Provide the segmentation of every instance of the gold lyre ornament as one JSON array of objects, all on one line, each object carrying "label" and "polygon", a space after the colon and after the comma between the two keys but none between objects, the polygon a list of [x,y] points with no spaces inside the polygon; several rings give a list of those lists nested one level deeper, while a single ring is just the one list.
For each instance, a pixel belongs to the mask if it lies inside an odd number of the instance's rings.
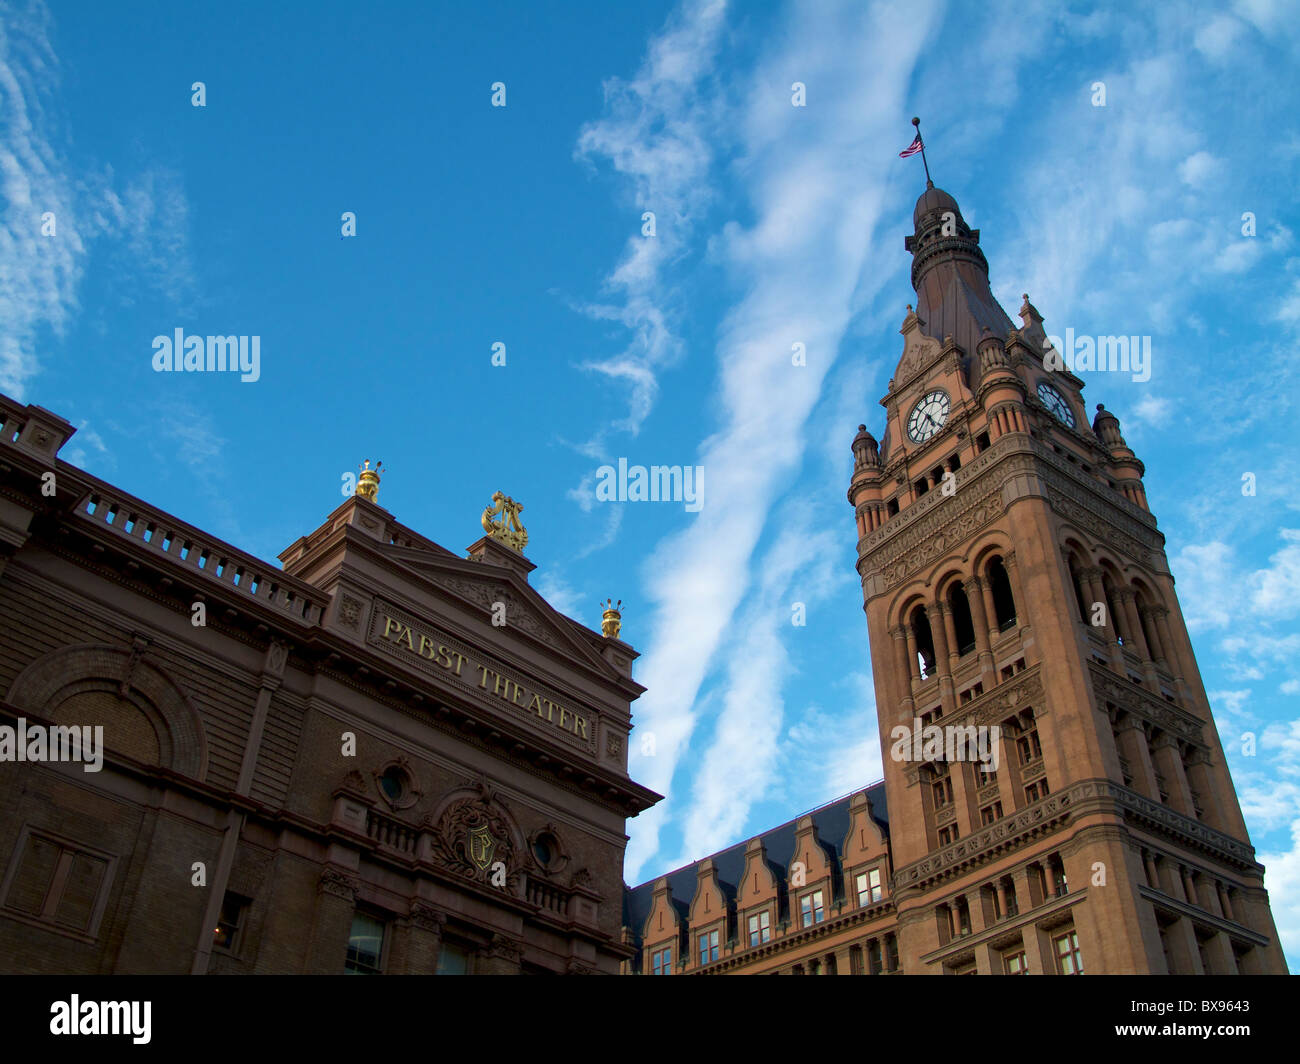
[{"label": "gold lyre ornament", "polygon": [[603,609],[602,620],[602,633],[607,638],[618,639],[621,631],[621,600],[615,605],[612,598],[600,604]]},{"label": "gold lyre ornament", "polygon": [[528,534],[518,518],[524,507],[498,490],[492,496],[492,504],[484,509],[481,521],[483,528],[489,535],[522,554],[528,542]]},{"label": "gold lyre ornament", "polygon": [[355,495],[377,503],[377,496],[382,468],[382,462],[377,462],[375,468],[371,469],[369,465],[369,459],[365,459],[359,473],[358,481],[355,491]]}]

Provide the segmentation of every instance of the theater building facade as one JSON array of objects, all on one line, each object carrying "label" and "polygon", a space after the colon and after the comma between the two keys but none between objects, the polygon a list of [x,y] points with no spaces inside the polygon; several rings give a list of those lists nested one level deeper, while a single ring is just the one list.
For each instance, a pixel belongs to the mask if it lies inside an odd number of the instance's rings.
[{"label": "theater building facade", "polygon": [[[1079,378],[1050,343],[1041,317],[1026,295],[1015,327],[990,291],[986,258],[953,197],[929,185],[915,206],[909,249],[916,300],[902,322],[903,350],[884,400],[885,425],[880,442],[862,425],[854,441],[850,489],[885,773],[883,782],[627,892],[624,936],[634,951],[622,970],[642,974],[925,974],[1286,973],[1286,967],[1265,890],[1175,592],[1161,534],[1148,507],[1141,463],[1102,404],[1088,421]],[[931,730],[986,742],[990,756],[974,760],[908,740]]]},{"label": "theater building facade", "polygon": [[377,503],[378,473],[363,471],[356,493],[270,565],[72,466],[57,456],[74,428],[52,412],[0,398],[0,734],[67,739],[71,729],[102,728],[103,764],[9,756],[0,761],[0,970],[10,973],[615,973],[632,952],[621,936],[625,823],[660,797],[628,778],[631,704],[643,690],[630,676],[636,652],[619,638],[619,616],[611,609],[599,634],[554,610],[531,586],[518,505],[499,493],[480,518],[484,534],[461,556],[405,527]]}]

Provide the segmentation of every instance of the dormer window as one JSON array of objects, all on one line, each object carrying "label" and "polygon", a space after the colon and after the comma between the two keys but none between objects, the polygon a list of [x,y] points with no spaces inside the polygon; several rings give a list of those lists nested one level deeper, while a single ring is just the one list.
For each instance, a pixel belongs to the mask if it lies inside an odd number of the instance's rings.
[{"label": "dormer window", "polygon": [[803,895],[800,900],[801,927],[809,927],[824,921],[825,917],[824,898],[823,891],[816,890]]}]

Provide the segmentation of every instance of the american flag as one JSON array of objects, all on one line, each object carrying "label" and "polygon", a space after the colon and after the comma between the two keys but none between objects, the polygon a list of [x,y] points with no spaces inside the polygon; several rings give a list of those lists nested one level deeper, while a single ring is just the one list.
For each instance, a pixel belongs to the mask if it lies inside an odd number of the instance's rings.
[{"label": "american flag", "polygon": [[899,153],[899,158],[905,158],[917,154],[923,150],[923,143],[919,131],[912,143],[905,149]]}]

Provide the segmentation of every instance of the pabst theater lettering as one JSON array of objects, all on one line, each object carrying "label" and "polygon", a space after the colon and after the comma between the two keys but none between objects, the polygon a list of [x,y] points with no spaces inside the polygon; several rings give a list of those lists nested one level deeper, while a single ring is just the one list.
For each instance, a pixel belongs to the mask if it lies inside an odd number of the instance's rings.
[{"label": "pabst theater lettering", "polygon": [[476,664],[459,651],[442,644],[428,634],[416,631],[412,626],[385,613],[379,613],[379,637],[437,665],[454,676],[472,685],[476,677],[478,689],[571,734],[585,742],[589,742],[587,718],[545,697],[486,665]]}]

